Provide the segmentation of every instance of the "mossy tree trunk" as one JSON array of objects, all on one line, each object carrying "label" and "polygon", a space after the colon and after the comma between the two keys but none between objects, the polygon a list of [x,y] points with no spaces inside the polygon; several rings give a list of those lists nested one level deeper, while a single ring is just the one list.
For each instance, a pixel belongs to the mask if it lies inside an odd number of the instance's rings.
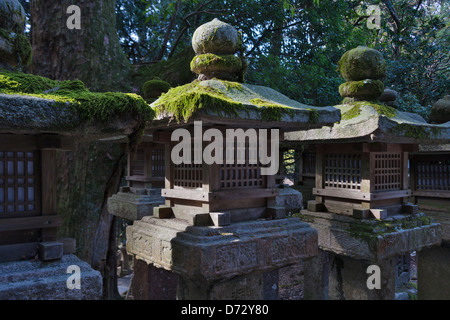
[{"label": "mossy tree trunk", "polygon": [[[33,54],[32,73],[58,80],[79,79],[92,91],[128,91],[131,75],[131,66],[123,52],[118,39],[115,23],[115,0],[80,0],[75,2],[67,0],[32,0],[30,5],[31,15],[31,27]],[[117,144],[96,142],[84,143],[76,143],[73,151],[61,153],[58,159],[59,176],[58,197],[58,213],[63,217],[63,225],[58,232],[60,237],[74,237],[77,241],[77,255],[103,274],[104,297],[109,299],[118,297],[117,287],[116,264],[115,218],[107,212],[107,198],[118,191],[126,163],[125,153]],[[81,29],[68,29],[67,22],[72,13],[67,14],[67,7],[75,3],[80,9]]]}]

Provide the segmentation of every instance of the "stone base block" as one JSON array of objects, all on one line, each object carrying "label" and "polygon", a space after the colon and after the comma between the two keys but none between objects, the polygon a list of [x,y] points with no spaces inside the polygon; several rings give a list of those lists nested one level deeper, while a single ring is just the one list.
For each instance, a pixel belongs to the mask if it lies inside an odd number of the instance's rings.
[{"label": "stone base block", "polygon": [[[296,264],[301,260],[309,260],[317,254],[317,232],[297,218],[290,218],[275,220],[262,220],[233,223],[227,226],[202,227],[189,225],[185,220],[177,219],[157,219],[153,217],[145,217],[127,228],[127,251],[138,259],[159,268],[163,268],[178,274],[183,281],[185,289],[179,292],[179,296],[194,298],[198,295],[205,297],[230,297],[218,289],[221,293],[214,293],[219,283],[230,283],[231,279],[241,279],[243,284],[256,282],[266,284],[270,280],[256,281],[263,275],[286,266]],[[264,289],[264,293],[254,291],[254,299],[268,294],[268,289]],[[194,290],[194,285],[200,288]]]},{"label": "stone base block", "polygon": [[[429,247],[438,246],[441,242],[441,224],[431,222],[428,218],[422,214],[400,217],[407,219],[403,225],[400,220],[389,218],[383,221],[371,220],[362,220],[347,216],[324,212],[315,212],[302,210],[302,217],[310,226],[318,231],[319,241],[319,248],[343,256],[370,261],[377,261],[392,257],[398,256]],[[390,223],[389,230],[385,223]]]},{"label": "stone base block", "polygon": [[[88,263],[82,261],[74,255],[63,255],[60,260],[47,262],[37,261],[19,261],[0,263],[0,300],[96,300],[101,298],[102,294],[102,278],[100,273],[92,269]],[[72,277],[76,276],[69,266],[79,267],[80,285],[80,289],[69,289],[68,282],[72,284]]]},{"label": "stone base block", "polygon": [[164,204],[164,199],[160,194],[160,189],[156,189],[158,192],[153,189],[140,189],[136,190],[133,188],[122,188],[122,191],[112,196],[108,200],[108,209],[109,213],[127,220],[138,220],[145,216],[153,215],[153,208],[158,206]]}]

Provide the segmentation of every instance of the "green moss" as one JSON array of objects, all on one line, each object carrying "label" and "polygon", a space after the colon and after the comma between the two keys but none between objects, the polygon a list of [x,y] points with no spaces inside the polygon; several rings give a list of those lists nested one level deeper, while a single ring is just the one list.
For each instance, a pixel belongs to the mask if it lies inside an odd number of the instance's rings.
[{"label": "green moss", "polygon": [[[166,114],[174,116],[178,122],[184,121],[188,121],[194,113],[202,109],[208,111],[212,111],[222,116],[239,117],[242,111],[248,111],[244,104],[235,101],[227,96],[218,89],[212,87],[201,85],[200,81],[197,80],[189,84],[173,88],[166,93],[162,94],[160,98],[155,103],[155,108],[157,113],[161,115]],[[293,116],[295,110],[289,107],[260,99],[253,99],[249,101],[258,107],[261,115],[261,120],[272,121],[280,121],[285,114]],[[221,80],[227,87],[227,90],[234,88],[242,91],[242,86],[238,84]]]},{"label": "green moss", "polygon": [[154,112],[144,100],[139,96],[135,94],[111,92],[99,93],[89,91],[80,80],[67,81],[58,81],[38,76],[23,73],[0,70],[0,92],[6,94],[11,94],[28,95],[42,98],[55,100],[57,105],[70,106],[80,117],[81,121],[95,121],[106,122],[118,116],[131,116],[143,122],[151,120],[154,116]]},{"label": "green moss", "polygon": [[218,55],[210,53],[195,56],[192,60],[190,65],[191,71],[192,71],[198,74],[205,73],[209,71],[218,71],[216,70],[224,71],[228,71],[232,73],[238,72],[244,67],[240,58],[234,55]]},{"label": "green moss", "polygon": [[243,87],[241,83],[237,82],[222,80],[218,79],[226,86],[227,91],[229,91],[233,89],[240,91],[244,90],[243,89]]},{"label": "green moss", "polygon": [[208,109],[225,116],[238,116],[240,110],[245,110],[243,104],[234,101],[226,96],[218,89],[200,85],[200,81],[194,81],[194,82],[181,86],[170,89],[167,93],[162,94],[156,103],[156,112],[159,114],[163,114],[167,113],[173,115],[178,122],[184,121],[188,121],[194,113],[201,109]]},{"label": "green moss", "polygon": [[309,116],[308,123],[311,124],[315,124],[319,123],[319,116],[320,118],[319,112],[315,109],[307,108],[309,109],[306,109],[310,111]]},{"label": "green moss", "polygon": [[32,49],[31,44],[28,38],[25,35],[17,34],[14,40],[14,50],[15,54],[19,57],[21,63],[25,65],[29,65],[31,64],[32,56]]},{"label": "green moss", "polygon": [[251,103],[259,107],[261,111],[261,119],[268,121],[281,121],[284,115],[290,115],[292,118],[295,112],[293,108],[283,105],[257,98],[255,98],[250,100]]},{"label": "green moss", "polygon": [[341,118],[343,120],[349,120],[354,118],[360,115],[361,111],[361,108],[364,107],[369,106],[373,108],[378,114],[383,115],[389,118],[394,118],[397,114],[397,110],[394,108],[380,103],[365,101],[355,101],[357,102],[352,102],[348,104],[353,106],[353,107],[347,111],[342,113]]},{"label": "green moss", "polygon": [[313,217],[308,216],[301,213],[295,213],[291,215],[293,216],[292,217],[298,218],[303,221],[306,222],[313,223],[315,221]]},{"label": "green moss", "polygon": [[430,139],[437,138],[441,132],[441,128],[435,127],[428,127],[420,126],[407,123],[402,123],[394,127],[389,130],[392,134],[398,135],[402,134],[407,137],[418,139]]},{"label": "green moss", "polygon": [[352,237],[356,238],[368,243],[370,249],[375,252],[379,239],[390,233],[398,232],[402,230],[406,230],[429,225],[433,223],[432,219],[424,215],[409,215],[402,219],[396,220],[358,220],[350,224],[348,231]]},{"label": "green moss", "polygon": [[32,49],[31,44],[28,38],[24,35],[8,31],[4,29],[0,29],[0,36],[8,41],[12,46],[13,53],[17,58],[18,64],[26,65],[30,65],[32,58]]},{"label": "green moss", "polygon": [[380,96],[383,92],[384,86],[383,82],[378,80],[365,79],[358,81],[349,81],[344,83],[339,86],[339,92],[342,97],[350,97],[361,100],[368,100],[375,99]]}]

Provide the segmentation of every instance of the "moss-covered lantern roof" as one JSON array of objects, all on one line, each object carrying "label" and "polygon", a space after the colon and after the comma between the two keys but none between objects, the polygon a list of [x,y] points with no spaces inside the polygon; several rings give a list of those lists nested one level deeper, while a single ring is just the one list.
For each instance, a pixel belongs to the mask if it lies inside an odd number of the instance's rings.
[{"label": "moss-covered lantern roof", "polygon": [[0,133],[34,134],[41,133],[51,133],[70,136],[81,136],[85,138],[97,139],[121,135],[129,135],[148,121],[152,120],[155,114],[153,109],[138,95],[126,93],[108,92],[101,93],[90,92],[80,80],[64,81],[57,81],[42,77],[24,73],[0,70]]},{"label": "moss-covered lantern roof", "polygon": [[358,101],[354,102],[335,106],[336,109],[340,110],[342,120],[330,126],[325,126],[321,128],[302,131],[290,132],[285,134],[285,140],[292,140],[318,143],[331,142],[374,142],[397,143],[421,143],[425,144],[450,143],[450,122],[439,124],[429,124],[417,114],[399,111],[391,107],[379,102]]},{"label": "moss-covered lantern roof", "polygon": [[433,143],[450,143],[450,121],[442,124],[429,124],[420,116],[414,113],[402,112],[395,108],[396,92],[385,88],[381,80],[386,75],[385,62],[381,53],[376,50],[361,46],[350,50],[343,55],[338,65],[339,71],[346,82],[340,85],[339,91],[344,100],[342,104],[334,107],[341,113],[341,121],[337,121],[332,125],[317,129],[285,133],[285,140],[320,143],[339,142],[372,142],[428,144]]},{"label": "moss-covered lantern roof", "polygon": [[215,79],[200,81],[196,80],[189,84],[173,88],[163,95],[151,105],[157,115],[153,124],[156,125],[160,122],[172,121],[177,124],[191,122],[195,120],[200,120],[212,124],[224,124],[233,126],[252,127],[280,127],[294,129],[301,127],[316,127],[338,121],[340,118],[338,110],[332,107],[313,107],[299,103],[270,88],[261,86]]},{"label": "moss-covered lantern roof", "polygon": [[173,88],[151,104],[156,113],[156,121],[153,121],[152,126],[165,125],[169,122],[173,125],[183,125],[198,120],[210,125],[224,125],[238,127],[270,128],[275,127],[290,130],[319,127],[325,124],[330,124],[340,120],[340,115],[337,109],[330,107],[314,107],[302,104],[289,98],[270,88],[243,83],[243,79],[247,64],[242,54],[242,38],[239,32],[230,25],[216,19],[201,26],[195,31],[192,43],[196,55],[191,62],[191,70],[199,75],[197,80],[185,85]]}]

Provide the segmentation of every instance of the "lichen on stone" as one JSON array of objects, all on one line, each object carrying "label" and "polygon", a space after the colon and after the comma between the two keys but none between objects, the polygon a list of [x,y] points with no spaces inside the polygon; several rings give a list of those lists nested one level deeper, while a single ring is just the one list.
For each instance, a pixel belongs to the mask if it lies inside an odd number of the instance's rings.
[{"label": "lichen on stone", "polygon": [[343,120],[349,120],[354,118],[360,115],[362,107],[370,107],[376,111],[379,115],[383,115],[389,118],[394,118],[397,114],[397,110],[394,108],[380,103],[367,101],[355,101],[348,104],[354,107],[342,113],[341,118]]},{"label": "lichen on stone", "polygon": [[389,128],[390,133],[397,135],[403,135],[406,137],[417,139],[434,139],[438,137],[442,129],[438,127],[430,127],[418,126],[413,124],[407,123],[401,123],[396,126],[390,129]]},{"label": "lichen on stone", "polygon": [[212,71],[227,71],[231,73],[235,73],[240,71],[243,66],[242,62],[240,58],[232,54],[228,55],[218,55],[210,53],[198,55],[192,59],[190,67],[192,71],[198,74],[207,72]]},{"label": "lichen on stone", "polygon": [[348,232],[353,237],[361,240],[367,243],[372,251],[375,252],[379,239],[384,237],[386,235],[392,233],[424,226],[430,225],[434,222],[431,218],[423,214],[418,214],[414,215],[410,215],[406,216],[401,219],[394,219],[390,218],[383,220],[369,219],[371,220],[356,220],[349,224]]},{"label": "lichen on stone", "polygon": [[342,97],[349,97],[360,100],[370,100],[374,99],[378,97],[382,94],[384,89],[384,85],[382,81],[369,79],[363,79],[365,80],[353,81],[349,81],[344,83],[339,86],[339,92]]},{"label": "lichen on stone", "polygon": [[277,103],[268,101],[259,98],[255,98],[250,100],[251,103],[259,107],[261,112],[261,119],[270,121],[273,120],[281,121],[284,115],[289,115],[287,116],[293,117],[294,113],[294,109]]}]

